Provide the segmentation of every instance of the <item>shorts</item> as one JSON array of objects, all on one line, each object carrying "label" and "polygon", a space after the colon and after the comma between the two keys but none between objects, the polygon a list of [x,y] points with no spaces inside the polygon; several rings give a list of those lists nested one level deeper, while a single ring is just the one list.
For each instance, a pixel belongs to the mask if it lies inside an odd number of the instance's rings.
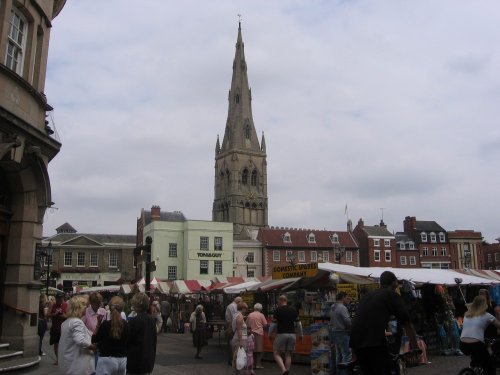
[{"label": "shorts", "polygon": [[285,351],[290,351],[290,352],[295,350],[296,336],[295,334],[289,333],[280,333],[282,334],[277,334],[274,342],[273,347],[274,352]]},{"label": "shorts", "polygon": [[59,343],[61,335],[61,332],[52,332],[51,330],[50,335],[50,339],[49,343],[50,345],[57,344]]},{"label": "shorts", "polygon": [[254,334],[255,340],[254,354],[255,353],[261,353],[264,351],[263,348],[263,335]]}]

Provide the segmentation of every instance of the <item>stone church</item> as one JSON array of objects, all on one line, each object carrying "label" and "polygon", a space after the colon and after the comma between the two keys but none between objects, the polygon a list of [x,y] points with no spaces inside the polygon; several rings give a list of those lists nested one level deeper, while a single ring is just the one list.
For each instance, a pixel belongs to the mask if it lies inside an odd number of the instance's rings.
[{"label": "stone church", "polygon": [[249,85],[240,22],[238,32],[231,85],[228,97],[228,115],[223,139],[221,145],[218,136],[215,151],[215,193],[213,205],[213,221],[234,222],[234,236],[235,240],[255,239],[259,229],[268,225],[267,167],[265,139],[263,133],[260,144],[254,124],[252,113],[252,97]]}]

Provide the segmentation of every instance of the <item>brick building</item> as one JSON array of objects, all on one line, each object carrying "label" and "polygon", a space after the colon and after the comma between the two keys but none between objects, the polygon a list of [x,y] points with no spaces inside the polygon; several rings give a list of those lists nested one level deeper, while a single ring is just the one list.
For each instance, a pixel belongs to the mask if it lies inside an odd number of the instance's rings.
[{"label": "brick building", "polygon": [[382,220],[378,226],[366,226],[363,220],[359,219],[357,224],[353,231],[354,236],[359,245],[359,252],[360,266],[365,267],[397,267],[397,261],[394,255],[396,254],[395,250],[396,242],[395,236],[387,230],[387,228]]}]

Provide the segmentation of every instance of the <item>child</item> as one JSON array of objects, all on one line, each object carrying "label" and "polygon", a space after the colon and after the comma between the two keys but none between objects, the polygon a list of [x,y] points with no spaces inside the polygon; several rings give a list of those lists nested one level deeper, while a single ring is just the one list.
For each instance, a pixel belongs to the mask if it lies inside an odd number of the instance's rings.
[{"label": "child", "polygon": [[245,350],[247,358],[246,369],[246,371],[247,375],[255,375],[253,368],[254,363],[253,354],[255,346],[255,338],[250,327],[248,327],[247,339],[245,345]]}]

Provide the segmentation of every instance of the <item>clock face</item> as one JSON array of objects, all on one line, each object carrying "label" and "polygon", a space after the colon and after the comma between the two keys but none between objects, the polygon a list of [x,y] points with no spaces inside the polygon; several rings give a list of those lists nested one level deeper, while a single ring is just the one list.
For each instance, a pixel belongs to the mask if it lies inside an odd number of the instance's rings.
[{"label": "clock face", "polygon": [[255,199],[255,194],[253,192],[249,192],[248,194],[247,192],[247,198],[252,199],[252,200]]}]

